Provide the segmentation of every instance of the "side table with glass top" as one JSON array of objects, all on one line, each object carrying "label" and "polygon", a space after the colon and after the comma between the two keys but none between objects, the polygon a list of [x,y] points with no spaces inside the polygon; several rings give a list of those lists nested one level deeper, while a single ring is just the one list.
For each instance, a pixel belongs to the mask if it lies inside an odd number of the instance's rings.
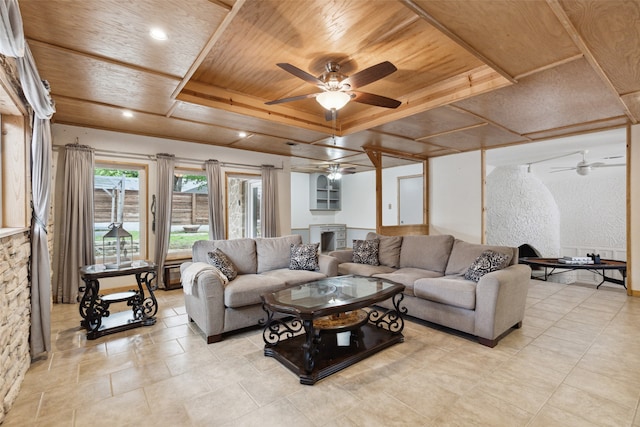
[{"label": "side table with glass top", "polygon": [[[102,264],[81,266],[80,274],[85,286],[80,289],[82,295],[79,308],[82,319],[81,324],[87,331],[87,339],[91,340],[105,335],[143,326],[155,325],[158,306],[154,293],[156,286],[156,265],[149,261],[136,261],[133,265],[116,268],[107,268]],[[99,279],[128,275],[135,275],[137,288],[127,291],[101,295]],[[111,305],[116,303],[125,303],[132,309],[116,312],[111,312]]]}]

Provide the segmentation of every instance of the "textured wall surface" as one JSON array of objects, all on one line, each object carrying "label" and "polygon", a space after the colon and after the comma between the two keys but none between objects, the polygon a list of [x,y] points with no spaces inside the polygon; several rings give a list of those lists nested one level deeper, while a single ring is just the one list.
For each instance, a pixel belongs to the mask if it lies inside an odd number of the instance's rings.
[{"label": "textured wall surface", "polygon": [[532,245],[545,257],[555,257],[560,255],[560,215],[558,206],[548,188],[533,174],[527,173],[524,168],[516,167],[499,167],[495,169],[487,176],[486,193],[487,243],[491,244],[513,246],[517,247],[524,243]]},{"label": "textured wall surface", "polygon": [[572,173],[563,174],[561,179],[557,179],[546,181],[547,186],[555,198],[562,214],[561,221],[561,246],[594,248],[626,248],[626,178],[624,168],[597,169],[585,177]]},{"label": "textured wall surface", "polygon": [[30,285],[28,281],[28,264],[30,253],[30,244],[28,232],[0,238],[0,364],[2,371],[0,378],[0,396],[2,403],[0,410],[0,423],[16,399],[26,372],[30,365],[29,333],[30,329]]}]

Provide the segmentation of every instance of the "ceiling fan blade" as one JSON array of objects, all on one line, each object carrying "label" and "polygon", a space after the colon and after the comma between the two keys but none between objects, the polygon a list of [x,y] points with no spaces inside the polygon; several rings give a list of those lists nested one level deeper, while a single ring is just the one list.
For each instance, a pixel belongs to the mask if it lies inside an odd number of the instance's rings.
[{"label": "ceiling fan blade", "polygon": [[315,98],[319,93],[311,93],[313,94],[301,95],[292,97],[284,98],[267,102],[264,103],[267,105],[273,105],[278,104],[295,101],[311,98]]},{"label": "ceiling fan blade", "polygon": [[570,168],[559,168],[555,167],[556,170],[550,171],[550,173],[555,173],[557,172],[570,171],[578,169],[574,167]]},{"label": "ceiling fan blade", "polygon": [[604,166],[606,164],[602,162],[595,162],[585,165],[587,167],[591,167],[595,168]]},{"label": "ceiling fan blade", "polygon": [[352,92],[356,95],[354,96],[353,101],[366,104],[371,105],[394,109],[400,106],[401,102],[397,100],[382,96],[363,92]]},{"label": "ceiling fan blade", "polygon": [[277,63],[276,65],[293,75],[311,84],[319,86],[324,88],[324,82],[312,75],[290,64],[286,63]]},{"label": "ceiling fan blade", "polygon": [[397,69],[390,61],[384,61],[384,62],[374,65],[346,78],[342,82],[350,85],[352,90],[366,85],[372,83],[389,75],[396,71]]},{"label": "ceiling fan blade", "polygon": [[599,168],[602,167],[613,167],[626,166],[626,163],[612,164],[598,163],[600,164],[593,164],[590,166]]}]

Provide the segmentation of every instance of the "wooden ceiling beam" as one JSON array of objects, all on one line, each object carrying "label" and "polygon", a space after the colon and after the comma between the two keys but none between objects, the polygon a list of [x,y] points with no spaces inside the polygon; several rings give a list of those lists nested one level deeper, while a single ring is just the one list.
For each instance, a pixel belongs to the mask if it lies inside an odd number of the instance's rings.
[{"label": "wooden ceiling beam", "polygon": [[549,6],[574,42],[583,54],[586,60],[606,86],[616,97],[626,114],[633,124],[639,123],[623,100],[611,81],[595,58],[593,54],[569,18],[567,14],[558,0],[546,0]]},{"label": "wooden ceiling beam", "polygon": [[174,91],[171,96],[172,99],[176,99],[179,94],[192,77],[195,72],[205,59],[239,12],[246,0],[236,0],[233,6],[220,25],[211,36],[185,75]]},{"label": "wooden ceiling beam", "polygon": [[412,0],[401,0],[402,3],[416,14],[454,42],[497,72],[512,83],[517,83],[517,80],[495,63],[470,45],[464,40],[450,30],[418,5]]},{"label": "wooden ceiling beam", "polygon": [[361,131],[422,112],[427,110],[445,105],[502,87],[512,84],[489,66],[483,66],[443,81],[422,90],[413,93],[401,100],[403,104],[396,109],[379,113],[374,116],[362,114],[350,117],[342,123],[342,135],[346,135]]},{"label": "wooden ceiling beam", "polygon": [[37,46],[62,52],[87,58],[137,71],[158,76],[169,79],[178,81],[180,80],[180,76],[173,75],[161,72],[157,70],[148,68],[125,62],[119,61],[100,55],[78,50],[68,48],[63,46],[50,43],[30,38],[26,38],[30,46]]},{"label": "wooden ceiling beam", "polygon": [[419,142],[440,136],[458,132],[460,132],[480,127],[488,125],[487,121],[486,122],[479,123],[450,130],[444,131],[429,135],[414,139]]}]

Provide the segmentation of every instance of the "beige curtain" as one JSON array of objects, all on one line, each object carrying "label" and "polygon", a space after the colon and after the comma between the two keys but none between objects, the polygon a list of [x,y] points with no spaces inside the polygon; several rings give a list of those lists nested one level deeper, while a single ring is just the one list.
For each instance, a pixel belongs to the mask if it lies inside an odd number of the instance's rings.
[{"label": "beige curtain", "polygon": [[93,198],[94,186],[94,153],[91,147],[74,144],[65,145],[64,174],[64,187],[61,226],[61,239],[57,281],[54,291],[54,301],[58,303],[78,303],[79,289],[81,283],[79,268],[85,265],[91,265],[95,263],[94,250],[94,202]]},{"label": "beige curtain", "polygon": [[171,227],[172,198],[173,190],[174,175],[175,155],[162,153],[157,155],[157,178],[156,201],[156,226],[155,231],[156,237],[155,242],[154,261],[157,267],[157,279],[158,287],[164,289],[163,274],[162,275],[166,257],[168,252]]},{"label": "beige curtain", "polygon": [[262,175],[262,186],[261,221],[261,227],[262,237],[277,237],[277,227],[276,214],[277,204],[276,193],[277,183],[274,166],[270,165],[264,165],[261,167]]},{"label": "beige curtain", "polygon": [[212,240],[221,240],[225,239],[224,219],[224,200],[223,196],[224,190],[219,161],[211,159],[205,162],[205,168],[207,177],[209,196],[209,207],[208,211],[209,221],[209,238]]},{"label": "beige curtain", "polygon": [[52,160],[50,120],[55,110],[50,94],[48,83],[40,78],[36,65],[28,45],[25,41],[21,15],[17,0],[1,0],[0,5],[0,54],[16,58],[21,88],[33,111],[31,154],[32,214],[31,235],[31,263],[30,267],[31,283],[31,312],[30,345],[31,357],[34,358],[41,353],[51,350],[50,337],[51,269],[47,237],[47,227],[49,214],[51,193],[51,164]]}]

